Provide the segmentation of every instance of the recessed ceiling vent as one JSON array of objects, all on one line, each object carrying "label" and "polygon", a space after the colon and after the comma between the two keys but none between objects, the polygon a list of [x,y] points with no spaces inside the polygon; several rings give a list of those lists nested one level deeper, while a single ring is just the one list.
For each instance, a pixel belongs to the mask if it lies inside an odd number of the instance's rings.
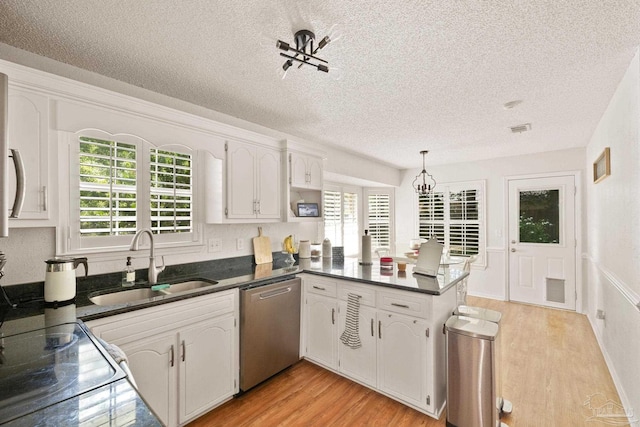
[{"label": "recessed ceiling vent", "polygon": [[512,133],[521,133],[532,130],[531,129],[531,123],[528,123],[524,124],[518,125],[511,127],[510,128]]}]

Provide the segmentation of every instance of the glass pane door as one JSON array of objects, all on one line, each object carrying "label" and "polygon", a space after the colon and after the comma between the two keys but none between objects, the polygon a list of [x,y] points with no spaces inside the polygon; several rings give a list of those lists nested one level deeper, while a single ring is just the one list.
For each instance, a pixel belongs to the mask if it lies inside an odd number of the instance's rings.
[{"label": "glass pane door", "polygon": [[560,244],[560,197],[558,188],[549,190],[528,190],[519,192],[519,243],[533,243],[556,244]]}]

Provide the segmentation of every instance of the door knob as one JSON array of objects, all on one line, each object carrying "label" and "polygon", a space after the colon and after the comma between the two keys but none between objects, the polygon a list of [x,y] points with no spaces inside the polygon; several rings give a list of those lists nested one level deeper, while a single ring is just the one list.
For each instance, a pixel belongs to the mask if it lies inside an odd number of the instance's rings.
[{"label": "door knob", "polygon": [[512,240],[511,243],[514,244],[517,242],[514,240]]},{"label": "door knob", "polygon": [[511,248],[511,252],[516,252],[516,249],[515,248]]}]

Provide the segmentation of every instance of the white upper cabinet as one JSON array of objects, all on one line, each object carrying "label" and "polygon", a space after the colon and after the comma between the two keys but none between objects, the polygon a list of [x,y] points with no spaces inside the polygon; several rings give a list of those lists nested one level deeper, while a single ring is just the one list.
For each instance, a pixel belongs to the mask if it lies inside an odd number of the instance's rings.
[{"label": "white upper cabinet", "polygon": [[227,144],[227,206],[226,215],[228,219],[281,219],[281,214],[281,173],[280,152],[274,149],[265,148],[230,140]]},{"label": "white upper cabinet", "polygon": [[[49,134],[49,100],[46,96],[23,89],[10,87],[9,91],[8,126],[8,148],[18,150],[24,169],[24,203],[18,219],[14,219],[10,222],[10,226],[28,226],[19,220],[45,220],[50,219],[51,207],[49,201],[49,164],[48,140]],[[9,158],[8,188],[9,210],[13,205],[16,193],[17,172],[13,167],[13,161]]]},{"label": "white upper cabinet", "polygon": [[318,157],[310,155],[295,153],[290,153],[289,157],[290,165],[290,182],[291,186],[296,188],[321,190],[323,182],[323,172],[322,159]]}]

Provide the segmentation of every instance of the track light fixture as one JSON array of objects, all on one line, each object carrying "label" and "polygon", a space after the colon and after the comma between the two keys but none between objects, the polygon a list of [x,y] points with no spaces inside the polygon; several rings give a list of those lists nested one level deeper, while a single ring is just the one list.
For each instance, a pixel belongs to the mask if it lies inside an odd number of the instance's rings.
[{"label": "track light fixture", "polygon": [[305,65],[314,67],[319,71],[329,74],[329,67],[327,61],[314,55],[330,43],[339,39],[341,35],[336,29],[336,24],[330,30],[328,35],[322,38],[318,44],[314,48],[315,35],[312,31],[304,29],[297,31],[294,35],[295,47],[281,40],[277,40],[276,47],[281,50],[280,56],[287,58],[279,71],[283,80],[294,62],[298,63],[298,69]]},{"label": "track light fixture", "polygon": [[418,195],[426,196],[434,190],[436,185],[436,182],[433,176],[426,171],[425,157],[428,153],[427,149],[419,152],[423,158],[423,168],[421,172],[416,176],[412,183],[412,186]]}]

